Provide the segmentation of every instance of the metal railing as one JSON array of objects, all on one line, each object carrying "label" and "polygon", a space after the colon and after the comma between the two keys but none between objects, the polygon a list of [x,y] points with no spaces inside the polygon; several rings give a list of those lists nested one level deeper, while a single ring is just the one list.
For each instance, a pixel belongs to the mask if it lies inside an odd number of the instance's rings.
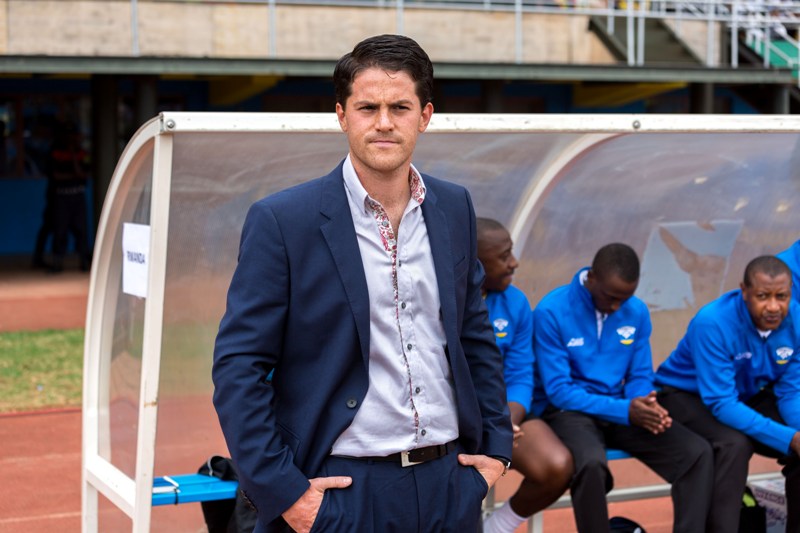
[{"label": "metal railing", "polygon": [[[625,24],[627,63],[631,66],[645,65],[646,19],[657,19],[671,22],[677,38],[692,37],[697,41],[698,32],[705,31],[705,51],[702,61],[706,67],[730,66],[737,69],[739,37],[744,35],[746,44],[762,56],[764,67],[785,68],[796,71],[800,65],[800,43],[796,37],[800,23],[800,0],[530,0],[212,0],[215,4],[261,4],[269,7],[269,55],[277,58],[275,41],[279,30],[274,14],[277,5],[305,5],[392,8],[396,9],[397,33],[404,33],[404,10],[412,9],[480,10],[515,13],[516,63],[523,63],[522,44],[525,38],[522,26],[522,15],[530,13],[596,16],[605,18],[607,30],[613,34],[618,21]],[[131,0],[133,53],[138,56],[138,36],[137,5],[145,1],[171,3],[213,3],[211,0]],[[720,64],[720,31],[730,32],[730,58],[726,65]],[[686,22],[702,22],[702,30],[695,23],[688,29]],[[780,47],[775,42],[788,43]]]}]

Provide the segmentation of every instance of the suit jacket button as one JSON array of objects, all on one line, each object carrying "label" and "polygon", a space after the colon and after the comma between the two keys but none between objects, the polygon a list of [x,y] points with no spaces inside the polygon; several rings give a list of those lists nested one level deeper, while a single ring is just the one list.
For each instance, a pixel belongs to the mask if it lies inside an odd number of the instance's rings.
[{"label": "suit jacket button", "polygon": [[346,404],[348,408],[355,408],[357,405],[357,400],[352,398],[347,400]]}]

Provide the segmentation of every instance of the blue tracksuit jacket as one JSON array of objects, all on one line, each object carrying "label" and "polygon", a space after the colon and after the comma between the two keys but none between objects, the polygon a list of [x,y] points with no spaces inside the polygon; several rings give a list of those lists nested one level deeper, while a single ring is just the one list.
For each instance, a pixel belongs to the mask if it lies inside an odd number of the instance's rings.
[{"label": "blue tracksuit jacket", "polygon": [[537,363],[549,403],[562,410],[578,411],[616,423],[628,425],[630,399],[645,395],[654,390],[652,360],[649,340],[652,329],[648,310],[645,304],[635,296],[625,301],[617,311],[607,316],[603,324],[602,335],[598,339],[596,311],[590,293],[580,282],[580,275],[583,270],[577,273],[570,284],[553,290],[543,298],[534,311],[534,348]]},{"label": "blue tracksuit jacket", "polygon": [[792,272],[792,278],[793,282],[792,287],[792,295],[794,300],[800,303],[800,239],[790,247],[777,255],[777,257],[784,261],[788,266]]},{"label": "blue tracksuit jacket", "polygon": [[[791,439],[800,425],[800,360],[794,355],[800,348],[800,307],[794,300],[790,304],[789,313],[780,326],[765,339],[760,336],[752,321],[740,290],[733,290],[701,308],[689,325],[685,335],[671,355],[659,368],[656,374],[657,383],[699,394],[712,413],[718,420],[783,453],[788,453]],[[782,425],[758,413],[743,403],[772,383],[780,412],[788,426]]]},{"label": "blue tracksuit jacket", "polygon": [[532,319],[530,305],[524,293],[512,285],[502,292],[488,291],[485,300],[488,310],[489,317],[494,329],[495,340],[503,356],[504,368],[504,377],[507,393],[507,401],[519,403],[524,406],[527,412],[531,403],[533,388],[533,372],[534,358],[532,348]]}]

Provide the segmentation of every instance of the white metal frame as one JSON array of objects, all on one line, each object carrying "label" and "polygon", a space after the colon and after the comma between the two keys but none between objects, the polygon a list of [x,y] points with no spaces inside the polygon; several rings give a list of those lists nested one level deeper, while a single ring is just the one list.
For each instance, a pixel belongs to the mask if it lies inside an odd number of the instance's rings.
[{"label": "white metal frame", "polygon": [[[98,494],[102,494],[132,519],[134,532],[147,532],[150,526],[155,439],[158,410],[158,393],[171,183],[173,135],[183,132],[339,132],[339,126],[335,114],[263,113],[164,113],[143,126],[130,141],[117,166],[102,210],[90,280],[84,355],[82,482],[82,532],[91,533],[98,531]],[[121,206],[132,185],[132,177],[126,172],[137,155],[150,141],[154,143],[150,230],[151,237],[148,279],[149,289],[144,311],[144,327],[135,477],[131,478],[103,457],[109,457],[108,384],[109,376],[101,373],[105,357],[110,357],[114,313],[118,294],[105,288],[118,287],[122,266],[112,261],[116,230],[124,221]],[[524,236],[535,215],[536,202],[569,158],[608,137],[618,134],[680,132],[693,133],[800,132],[800,116],[782,115],[758,116],[724,115],[563,115],[435,114],[428,131],[432,133],[479,132],[580,133],[588,134],[575,143],[565,155],[540,175],[531,177],[531,184],[515,208],[510,229],[519,251],[525,247]]]},{"label": "white metal frame", "polygon": [[[671,492],[671,485],[666,483],[643,486],[626,487],[618,489],[614,489],[607,494],[606,500],[610,503],[663,497],[670,496]],[[529,519],[527,528],[529,533],[542,533],[544,530],[544,521],[543,512],[539,512]],[[773,479],[780,478],[781,474],[777,472],[773,473],[753,474],[748,477],[748,482],[760,480]],[[569,495],[564,495],[547,509],[557,509],[569,507],[573,504]]]}]

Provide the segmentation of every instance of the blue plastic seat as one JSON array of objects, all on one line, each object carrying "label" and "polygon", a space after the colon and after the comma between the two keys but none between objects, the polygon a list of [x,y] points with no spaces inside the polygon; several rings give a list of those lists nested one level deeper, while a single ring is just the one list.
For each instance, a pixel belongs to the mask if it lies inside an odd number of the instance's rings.
[{"label": "blue plastic seat", "polygon": [[615,449],[610,449],[609,447],[606,451],[607,460],[611,461],[611,460],[632,458],[632,456],[626,452],[621,450]]},{"label": "blue plastic seat", "polygon": [[154,506],[229,499],[235,498],[238,485],[238,481],[227,481],[214,477],[202,474],[184,474],[186,475],[165,476],[154,478],[152,504]]}]

